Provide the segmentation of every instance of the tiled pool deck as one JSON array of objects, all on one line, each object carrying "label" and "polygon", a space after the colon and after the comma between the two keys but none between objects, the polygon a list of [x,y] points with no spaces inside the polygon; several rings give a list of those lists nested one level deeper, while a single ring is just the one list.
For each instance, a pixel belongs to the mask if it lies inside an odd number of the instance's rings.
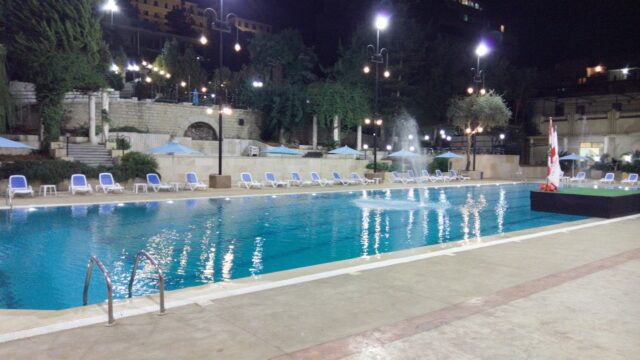
[{"label": "tiled pool deck", "polygon": [[[484,239],[482,243],[462,244],[446,249],[421,249],[395,253],[370,262],[389,262],[388,266],[375,267],[235,296],[208,299],[202,295],[197,303],[170,308],[164,317],[149,313],[117,319],[116,326],[108,327],[101,323],[0,344],[0,359],[62,358],[67,359],[93,358],[118,359],[161,358],[280,359],[419,359],[631,359],[640,352],[640,253],[640,216],[613,221],[594,219],[549,228],[532,230]],[[264,276],[263,284],[362,265],[365,260],[360,259]],[[27,312],[15,311],[11,316],[1,315],[2,322],[47,322],[46,317],[56,317],[53,312],[36,319]],[[419,258],[433,250],[441,250],[442,256]],[[247,190],[233,189],[221,195],[246,194]],[[58,201],[66,203],[81,197],[59,197]],[[185,294],[167,293],[167,302]],[[87,197],[94,203],[104,195]],[[151,195],[143,195],[143,200],[151,200]],[[264,190],[249,193],[268,193]]]}]

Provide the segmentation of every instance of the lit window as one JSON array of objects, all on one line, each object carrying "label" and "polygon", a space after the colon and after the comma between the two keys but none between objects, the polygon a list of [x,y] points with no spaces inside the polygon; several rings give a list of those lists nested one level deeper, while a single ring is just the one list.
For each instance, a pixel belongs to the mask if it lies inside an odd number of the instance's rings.
[{"label": "lit window", "polygon": [[505,25],[500,25],[500,32],[503,33],[505,32]]}]

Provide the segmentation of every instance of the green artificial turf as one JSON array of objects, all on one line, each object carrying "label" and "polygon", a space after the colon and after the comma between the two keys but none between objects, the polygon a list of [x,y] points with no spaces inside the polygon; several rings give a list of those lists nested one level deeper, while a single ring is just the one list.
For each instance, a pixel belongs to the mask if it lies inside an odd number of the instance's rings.
[{"label": "green artificial turf", "polygon": [[586,187],[582,188],[566,188],[560,189],[560,194],[571,194],[592,196],[596,196],[615,197],[635,194],[639,194],[640,190],[609,189],[604,189],[600,188],[596,189],[592,187]]}]

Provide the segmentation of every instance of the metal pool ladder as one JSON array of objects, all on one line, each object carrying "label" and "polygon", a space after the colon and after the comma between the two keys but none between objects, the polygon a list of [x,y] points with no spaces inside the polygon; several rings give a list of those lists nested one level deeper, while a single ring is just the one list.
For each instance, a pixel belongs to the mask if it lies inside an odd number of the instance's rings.
[{"label": "metal pool ladder", "polygon": [[112,288],[112,283],[108,272],[100,260],[95,256],[91,256],[88,263],[83,293],[83,306],[87,305],[88,291],[89,286],[93,267],[93,264],[96,264],[102,273],[105,279],[107,287],[108,316],[108,325],[111,325],[115,323],[115,320],[113,314],[113,301],[112,297],[113,293]]},{"label": "metal pool ladder", "polygon": [[129,281],[128,288],[128,297],[131,298],[132,296],[132,288],[136,273],[139,262],[142,257],[146,258],[156,269],[158,273],[160,294],[159,296],[160,302],[160,314],[165,314],[164,297],[164,276],[156,260],[144,250],[141,250],[136,256],[131,276]]}]

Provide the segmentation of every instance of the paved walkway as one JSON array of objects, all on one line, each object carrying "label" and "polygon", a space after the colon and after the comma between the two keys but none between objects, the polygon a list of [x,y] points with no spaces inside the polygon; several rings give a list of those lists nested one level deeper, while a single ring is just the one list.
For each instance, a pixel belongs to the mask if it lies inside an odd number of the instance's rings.
[{"label": "paved walkway", "polygon": [[640,217],[610,224],[484,248],[315,281],[173,309],[165,316],[149,314],[119,319],[115,327],[96,325],[0,344],[0,359],[62,358],[67,359],[177,359],[340,359],[624,359],[639,358],[640,340]]}]

